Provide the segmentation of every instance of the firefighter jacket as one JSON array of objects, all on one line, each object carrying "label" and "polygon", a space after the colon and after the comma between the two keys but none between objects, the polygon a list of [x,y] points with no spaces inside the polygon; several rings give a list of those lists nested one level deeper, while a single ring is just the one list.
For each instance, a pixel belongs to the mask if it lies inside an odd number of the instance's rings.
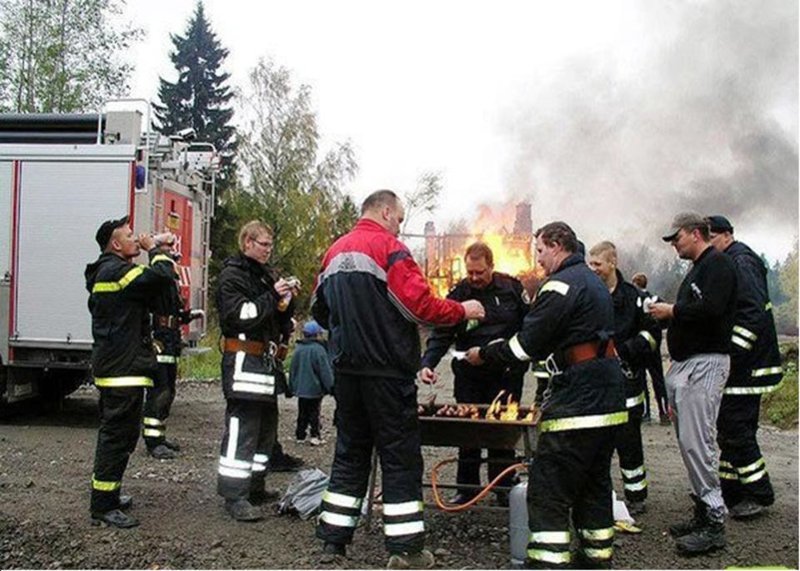
[{"label": "firefighter jacket", "polygon": [[633,285],[625,280],[620,271],[616,269],[617,285],[611,294],[614,311],[614,340],[626,379],[625,385],[626,407],[630,409],[644,406],[645,374],[646,357],[656,350],[660,330],[658,324],[643,310],[642,293]]},{"label": "firefighter jacket", "polygon": [[173,279],[168,287],[164,288],[151,300],[152,325],[157,354],[157,361],[160,363],[175,364],[181,352],[181,333],[180,326],[190,322],[190,314],[185,309],[179,293],[177,281]]},{"label": "firefighter jacket", "polygon": [[547,359],[548,369],[552,376],[543,396],[541,421],[538,427],[541,432],[590,428],[625,424],[628,419],[624,396],[624,378],[618,358],[602,356],[572,365],[566,364],[563,357],[568,348],[590,342],[606,344],[614,334],[613,304],[606,285],[588,267],[581,256],[573,254],[542,284],[519,332],[508,341],[487,345],[479,352],[485,361],[526,362]]},{"label": "firefighter jacket", "polygon": [[738,281],[735,316],[731,340],[731,373],[723,394],[759,394],[769,392],[775,389],[783,378],[780,353],[766,278],[767,270],[762,260],[745,244],[735,241],[724,251],[734,262]]},{"label": "firefighter jacket", "polygon": [[152,341],[148,308],[151,299],[156,296],[173,281],[174,272],[172,259],[154,249],[149,252],[150,266],[137,265],[111,253],[104,253],[94,262],[87,265],[85,272],[86,286],[90,294],[88,305],[92,316],[93,349],[92,362],[95,384],[99,387],[111,387],[152,386],[157,364]]},{"label": "firefighter jacket", "polygon": [[362,218],[349,233],[337,240],[325,254],[321,270],[316,279],[312,308],[314,319],[329,331],[329,350],[336,370],[346,374],[406,378],[415,376],[419,368],[421,351],[417,324],[454,325],[464,318],[464,307],[456,301],[439,299],[432,294],[430,287],[406,246],[377,222]]},{"label": "firefighter jacket", "polygon": [[[454,326],[435,328],[428,339],[426,351],[422,359],[422,367],[435,368],[450,347],[454,342],[456,350],[463,351],[476,346],[482,346],[498,339],[509,339],[520,330],[524,318],[529,308],[527,296],[521,283],[518,279],[503,273],[494,273],[491,281],[486,287],[481,289],[472,287],[467,279],[462,280],[448,293],[447,298],[460,302],[472,299],[480,301],[484,306],[486,314],[484,319],[464,321]],[[504,363],[492,363],[475,367],[464,365],[472,374],[479,375],[486,374],[495,376],[510,366]],[[458,369],[455,360],[454,370]]]},{"label": "firefighter jacket", "polygon": [[691,269],[680,285],[676,302],[673,307],[673,315],[667,331],[667,342],[670,355],[673,360],[682,361],[695,355],[708,353],[729,354],[736,299],[737,279],[733,264],[728,257],[709,246],[694,263]]},{"label": "firefighter jacket", "polygon": [[244,350],[223,352],[222,367],[223,393],[227,399],[240,399],[262,401],[275,401],[280,393],[285,391],[285,376],[282,363],[273,358],[278,343],[283,342],[291,328],[293,301],[283,312],[278,309],[280,298],[274,287],[276,279],[267,267],[248,257],[240,254],[226,259],[218,278],[215,299],[218,311],[222,336],[227,339],[265,343],[265,353],[256,355]]}]

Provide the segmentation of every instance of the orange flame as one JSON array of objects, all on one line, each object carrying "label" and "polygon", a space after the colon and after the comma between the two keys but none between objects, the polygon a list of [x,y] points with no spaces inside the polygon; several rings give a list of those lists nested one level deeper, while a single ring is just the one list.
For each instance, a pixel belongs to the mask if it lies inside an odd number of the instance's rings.
[{"label": "orange flame", "polygon": [[509,420],[516,421],[518,416],[519,411],[519,407],[518,403],[513,401],[513,395],[509,394],[507,402],[506,410],[500,414],[499,418],[501,421],[505,420]]}]

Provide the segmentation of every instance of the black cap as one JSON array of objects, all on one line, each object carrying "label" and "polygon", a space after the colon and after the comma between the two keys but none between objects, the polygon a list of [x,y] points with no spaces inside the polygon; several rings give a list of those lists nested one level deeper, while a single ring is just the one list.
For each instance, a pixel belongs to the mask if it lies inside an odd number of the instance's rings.
[{"label": "black cap", "polygon": [[725,217],[721,215],[708,216],[708,218],[710,231],[715,233],[728,232],[733,233],[733,228],[729,220]]},{"label": "black cap", "polygon": [[107,220],[101,224],[96,233],[95,238],[102,252],[105,250],[112,235],[114,230],[127,224],[129,219],[128,215],[116,220]]}]

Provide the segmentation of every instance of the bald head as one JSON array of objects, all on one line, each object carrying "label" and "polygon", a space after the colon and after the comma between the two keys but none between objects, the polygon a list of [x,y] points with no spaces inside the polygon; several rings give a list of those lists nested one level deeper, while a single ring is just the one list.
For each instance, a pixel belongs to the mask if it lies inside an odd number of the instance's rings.
[{"label": "bald head", "polygon": [[362,217],[373,221],[379,224],[394,235],[399,235],[401,225],[404,220],[405,212],[401,201],[397,195],[392,190],[378,190],[369,195],[362,204],[361,211]]}]

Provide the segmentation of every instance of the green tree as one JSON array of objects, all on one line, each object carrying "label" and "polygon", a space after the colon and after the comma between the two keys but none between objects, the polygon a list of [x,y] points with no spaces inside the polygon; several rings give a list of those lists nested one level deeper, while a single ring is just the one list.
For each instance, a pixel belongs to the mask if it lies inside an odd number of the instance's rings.
[{"label": "green tree", "polygon": [[430,216],[437,207],[439,198],[443,187],[440,173],[428,171],[422,174],[418,179],[416,188],[403,196],[403,201],[405,208],[405,219],[401,233],[405,234],[411,220],[417,215],[423,212],[427,212]]},{"label": "green tree", "polygon": [[797,335],[798,329],[798,244],[795,240],[793,250],[787,257],[780,269],[779,274],[779,279],[781,290],[786,295],[786,301],[775,308],[776,327],[779,333]]},{"label": "green tree", "polygon": [[301,310],[305,308],[313,279],[320,265],[322,255],[333,239],[350,229],[357,216],[355,205],[343,192],[343,185],[353,177],[357,169],[353,151],[349,143],[338,143],[320,159],[319,142],[316,114],[311,108],[310,89],[307,85],[293,86],[289,71],[262,59],[250,74],[248,92],[241,95],[242,114],[247,120],[240,143],[240,154],[245,189],[235,195],[238,224],[250,218],[260,218],[272,226],[275,236],[275,247],[272,262],[283,274],[294,274],[302,280],[304,294],[301,298]]},{"label": "green tree", "polygon": [[63,112],[96,111],[105,100],[126,95],[133,66],[123,61],[120,56],[130,45],[142,37],[143,31],[128,24],[120,26],[115,23],[124,6],[124,0],[0,0],[0,13],[3,17],[0,26],[0,110],[18,112]]}]

